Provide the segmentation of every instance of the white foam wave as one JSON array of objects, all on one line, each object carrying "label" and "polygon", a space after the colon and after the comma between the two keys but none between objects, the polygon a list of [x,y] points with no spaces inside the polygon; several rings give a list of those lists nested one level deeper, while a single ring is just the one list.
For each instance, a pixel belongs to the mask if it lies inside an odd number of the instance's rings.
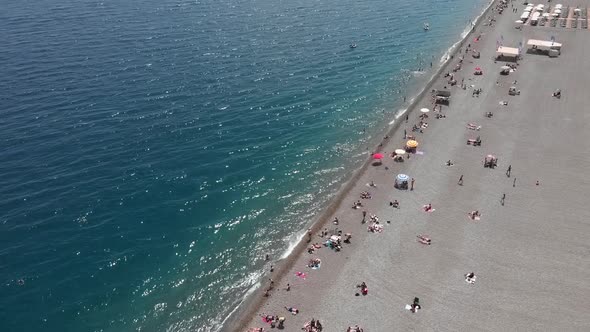
[{"label": "white foam wave", "polygon": [[280,257],[280,259],[283,259],[288,257],[292,252],[300,241],[302,240],[306,233],[305,231],[301,231],[303,232],[296,233],[288,238],[288,244],[287,248]]},{"label": "white foam wave", "polygon": [[468,23],[460,35],[460,39],[455,43],[444,53],[440,59],[440,64],[442,64],[446,62],[450,57],[450,55],[454,52],[457,47],[463,40],[471,31],[474,25],[474,23],[478,21],[484,14],[488,9],[489,7],[493,5],[494,0],[492,0],[487,4],[489,5],[485,6],[481,13]]}]

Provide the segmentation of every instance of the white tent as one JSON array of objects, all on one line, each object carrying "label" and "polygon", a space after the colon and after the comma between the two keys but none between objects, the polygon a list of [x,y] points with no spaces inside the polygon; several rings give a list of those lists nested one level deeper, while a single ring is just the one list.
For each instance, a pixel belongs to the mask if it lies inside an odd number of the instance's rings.
[{"label": "white tent", "polygon": [[549,50],[551,49],[560,50],[563,44],[555,42],[539,40],[529,39],[527,43],[527,47],[535,48],[543,50]]},{"label": "white tent", "polygon": [[516,58],[519,56],[520,52],[518,48],[514,48],[502,46],[498,47],[498,48],[495,56],[512,57]]}]

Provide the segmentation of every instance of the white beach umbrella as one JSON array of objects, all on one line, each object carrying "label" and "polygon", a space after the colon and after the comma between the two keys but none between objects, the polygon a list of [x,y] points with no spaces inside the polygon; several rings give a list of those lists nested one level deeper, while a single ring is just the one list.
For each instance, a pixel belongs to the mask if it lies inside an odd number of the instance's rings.
[{"label": "white beach umbrella", "polygon": [[575,11],[573,12],[581,12],[581,9],[577,8],[573,10]]},{"label": "white beach umbrella", "polygon": [[508,66],[502,66],[501,69],[504,70],[508,70],[511,68]]},{"label": "white beach umbrella", "polygon": [[551,15],[548,13],[543,13],[542,16],[544,17],[548,17]]},{"label": "white beach umbrella", "polygon": [[423,108],[419,111],[423,113],[428,113],[430,110],[427,108]]},{"label": "white beach umbrella", "polygon": [[397,155],[403,155],[407,152],[403,149],[396,149],[395,152]]}]

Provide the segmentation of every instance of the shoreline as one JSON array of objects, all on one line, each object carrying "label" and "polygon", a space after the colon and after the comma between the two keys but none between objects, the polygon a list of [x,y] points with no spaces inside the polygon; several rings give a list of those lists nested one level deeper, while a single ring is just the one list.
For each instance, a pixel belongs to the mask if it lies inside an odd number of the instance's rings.
[{"label": "shoreline", "polygon": [[[469,32],[455,43],[451,45],[443,57],[447,54],[447,59],[439,65],[428,80],[417,89],[419,91],[400,112],[396,112],[390,123],[390,128],[383,130],[390,139],[394,137],[402,123],[402,116],[413,114],[415,110],[426,94],[430,92],[433,86],[441,77],[465,43],[481,26],[489,12],[499,0],[491,0],[475,19]],[[222,322],[219,332],[239,331],[251,321],[267,300],[264,296],[255,296],[260,290],[270,285],[269,281],[259,282],[247,291],[243,299],[238,305]],[[353,171],[348,179],[341,185],[336,194],[321,211],[309,227],[309,232],[316,235],[330,220],[356,185],[372,164],[372,160],[368,158],[358,169]],[[301,255],[306,251],[308,243],[304,232],[301,238],[291,250],[287,257],[274,261],[274,268],[273,279],[276,284],[280,284]],[[381,138],[371,153],[381,152],[388,139]],[[264,273],[260,279],[264,280],[269,277],[269,273]],[[383,132],[380,132],[379,136],[383,137]]]}]

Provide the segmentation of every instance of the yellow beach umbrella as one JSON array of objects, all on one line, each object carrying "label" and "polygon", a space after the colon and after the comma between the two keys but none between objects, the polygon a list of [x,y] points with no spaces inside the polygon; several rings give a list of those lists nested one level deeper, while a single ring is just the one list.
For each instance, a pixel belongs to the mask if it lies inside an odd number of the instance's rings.
[{"label": "yellow beach umbrella", "polygon": [[407,147],[410,148],[415,148],[419,145],[417,141],[415,140],[408,140],[406,144]]}]

